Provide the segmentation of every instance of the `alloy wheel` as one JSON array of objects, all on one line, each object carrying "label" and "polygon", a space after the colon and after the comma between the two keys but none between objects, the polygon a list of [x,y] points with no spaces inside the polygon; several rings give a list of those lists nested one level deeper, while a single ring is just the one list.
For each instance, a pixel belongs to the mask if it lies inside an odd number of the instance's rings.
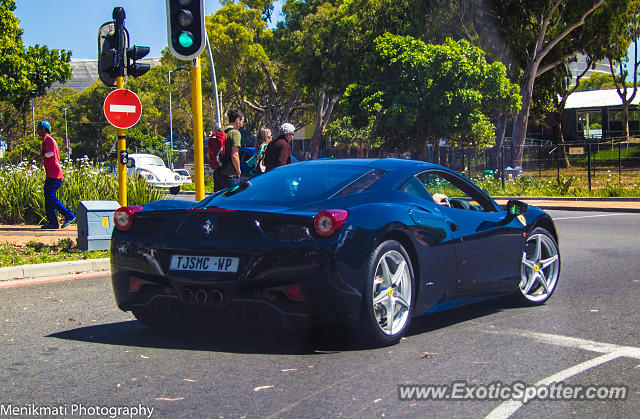
[{"label": "alloy wheel", "polygon": [[410,270],[406,259],[401,253],[395,250],[388,250],[378,261],[373,282],[373,309],[379,328],[387,335],[394,335],[403,329],[409,320],[412,294],[412,283]]}]

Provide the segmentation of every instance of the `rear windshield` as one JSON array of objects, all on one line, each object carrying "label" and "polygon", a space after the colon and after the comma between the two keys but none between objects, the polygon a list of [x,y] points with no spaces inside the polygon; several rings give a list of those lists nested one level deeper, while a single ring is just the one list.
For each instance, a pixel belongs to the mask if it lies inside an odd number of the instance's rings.
[{"label": "rear windshield", "polygon": [[371,168],[360,166],[348,166],[338,165],[330,167],[319,165],[310,165],[292,164],[271,171],[253,178],[220,194],[214,195],[203,202],[203,206],[222,206],[230,202],[239,202],[262,203],[274,205],[289,206],[327,199],[371,170]]}]

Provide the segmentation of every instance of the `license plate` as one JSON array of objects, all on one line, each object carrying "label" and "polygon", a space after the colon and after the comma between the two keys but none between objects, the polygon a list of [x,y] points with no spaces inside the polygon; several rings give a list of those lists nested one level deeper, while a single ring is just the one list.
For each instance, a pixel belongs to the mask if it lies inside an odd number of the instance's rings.
[{"label": "license plate", "polygon": [[169,270],[193,271],[214,272],[237,272],[239,258],[232,257],[198,256],[174,255],[173,254]]}]

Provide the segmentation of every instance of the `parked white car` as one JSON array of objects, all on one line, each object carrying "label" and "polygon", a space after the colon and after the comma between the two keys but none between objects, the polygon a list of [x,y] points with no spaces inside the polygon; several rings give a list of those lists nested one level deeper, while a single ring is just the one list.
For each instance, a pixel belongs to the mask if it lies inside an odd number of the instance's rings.
[{"label": "parked white car", "polygon": [[181,177],[182,184],[190,184],[192,183],[192,179],[191,175],[187,169],[174,169],[174,172],[179,174]]},{"label": "parked white car", "polygon": [[128,175],[138,175],[144,178],[146,182],[157,188],[168,188],[171,194],[178,194],[182,183],[181,176],[165,166],[164,162],[160,157],[149,154],[128,154],[127,171]]}]

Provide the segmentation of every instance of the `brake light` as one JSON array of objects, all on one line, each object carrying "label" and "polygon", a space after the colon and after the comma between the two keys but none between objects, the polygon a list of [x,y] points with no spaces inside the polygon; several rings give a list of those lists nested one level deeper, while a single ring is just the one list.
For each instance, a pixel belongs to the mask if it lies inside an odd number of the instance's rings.
[{"label": "brake light", "polygon": [[328,210],[324,210],[318,213],[314,218],[314,227],[317,234],[323,237],[328,237],[334,234],[341,229],[341,228],[348,216],[348,211],[339,209],[332,209]]},{"label": "brake light", "polygon": [[133,214],[143,209],[143,206],[128,206],[126,207],[122,207],[116,210],[114,214],[114,223],[116,228],[121,231],[126,231],[131,227],[133,220]]}]

